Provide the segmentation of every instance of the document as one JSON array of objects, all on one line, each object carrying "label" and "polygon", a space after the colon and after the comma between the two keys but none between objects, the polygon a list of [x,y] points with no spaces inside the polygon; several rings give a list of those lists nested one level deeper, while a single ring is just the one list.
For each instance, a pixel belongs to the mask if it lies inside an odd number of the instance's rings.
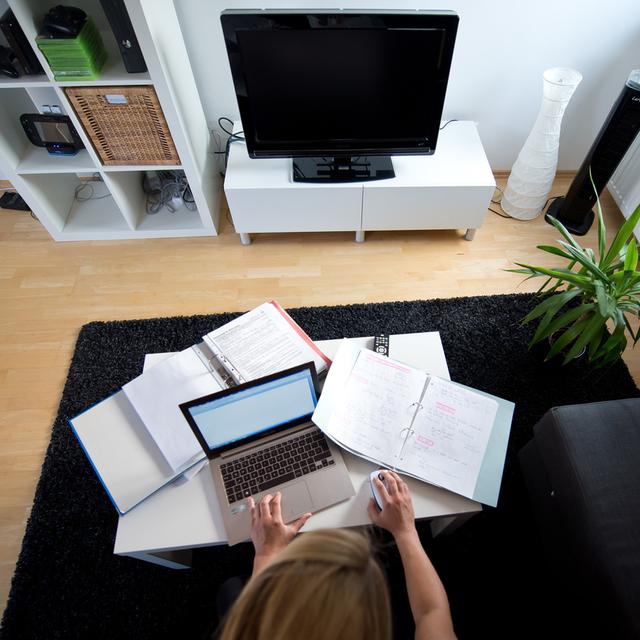
[{"label": "document", "polygon": [[313,360],[318,374],[327,369],[331,362],[314,344],[302,330],[274,300],[263,304],[204,336],[204,341],[211,350],[215,357],[225,368],[237,383],[247,382]]},{"label": "document", "polygon": [[[341,393],[333,395],[330,408],[322,407],[322,395],[313,420],[325,433],[343,447],[378,464],[442,487],[469,498],[476,498],[476,489],[501,404],[510,405],[509,426],[513,404],[429,374],[365,349],[360,349],[355,356],[341,357],[341,349],[349,350],[348,345],[343,345],[335,359],[336,374],[342,376]],[[326,384],[331,382],[333,367],[328,376]],[[496,471],[501,474],[502,466]]]},{"label": "document", "polygon": [[179,408],[179,404],[196,398],[220,391],[224,388],[201,356],[199,349],[190,347],[164,360],[123,386],[123,391],[147,429],[169,465],[175,470],[204,456],[202,448],[188,426]]}]

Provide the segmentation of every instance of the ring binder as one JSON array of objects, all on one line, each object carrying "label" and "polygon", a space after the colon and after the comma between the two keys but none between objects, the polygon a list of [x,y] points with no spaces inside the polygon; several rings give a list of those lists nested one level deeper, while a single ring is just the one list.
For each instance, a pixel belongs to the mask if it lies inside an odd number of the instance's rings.
[{"label": "ring binder", "polygon": [[403,460],[403,455],[405,447],[408,441],[415,433],[413,426],[414,423],[419,411],[425,409],[422,403],[427,389],[431,381],[431,377],[427,375],[419,400],[410,404],[408,408],[415,407],[411,421],[408,427],[399,432],[408,431],[405,437],[400,451],[397,457],[401,460]]}]

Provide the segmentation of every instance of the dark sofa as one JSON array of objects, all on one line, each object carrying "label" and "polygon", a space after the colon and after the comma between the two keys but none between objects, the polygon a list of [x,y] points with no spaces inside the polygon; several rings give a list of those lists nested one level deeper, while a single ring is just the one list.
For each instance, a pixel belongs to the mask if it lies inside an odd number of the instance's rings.
[{"label": "dark sofa", "polygon": [[566,598],[568,616],[575,616],[590,637],[621,638],[640,638],[640,398],[557,407],[548,411],[534,427],[534,439],[520,451],[520,462],[549,561],[551,576],[555,579],[556,593]]}]

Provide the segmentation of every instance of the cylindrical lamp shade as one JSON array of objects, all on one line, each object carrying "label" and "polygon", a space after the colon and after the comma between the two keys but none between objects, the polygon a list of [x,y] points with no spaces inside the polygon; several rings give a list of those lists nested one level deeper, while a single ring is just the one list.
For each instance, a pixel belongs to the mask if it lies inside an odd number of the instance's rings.
[{"label": "cylindrical lamp shade", "polygon": [[555,176],[557,166],[559,142],[562,119],[569,101],[583,76],[577,71],[569,68],[556,67],[546,70],[543,74],[543,99],[536,121],[512,168],[501,202],[502,209],[512,217],[523,220],[533,219],[540,214],[545,204]]}]

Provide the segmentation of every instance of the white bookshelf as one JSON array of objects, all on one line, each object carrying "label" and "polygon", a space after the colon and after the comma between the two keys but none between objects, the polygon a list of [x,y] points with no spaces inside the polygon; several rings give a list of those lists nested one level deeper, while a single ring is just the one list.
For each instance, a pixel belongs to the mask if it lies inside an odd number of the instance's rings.
[{"label": "white bookshelf", "polygon": [[[98,240],[217,235],[220,217],[220,178],[216,166],[211,139],[172,0],[125,0],[148,69],[146,73],[130,74],[126,72],[113,35],[98,0],[76,0],[72,5],[84,9],[100,29],[109,57],[98,80],[80,82],[56,81],[35,42],[39,24],[49,9],[58,4],[57,0],[0,0],[0,13],[11,7],[45,71],[44,75],[15,78],[0,76],[0,170],[13,185],[55,240]],[[64,93],[65,86],[113,86],[150,85],[155,89],[181,162],[171,166],[103,166]],[[57,104],[70,117],[86,148],[75,156],[53,156],[29,143],[19,121],[20,114],[42,112],[42,105]],[[194,198],[196,210],[191,211],[183,207],[174,213],[166,211],[148,215],[142,184],[144,170],[176,169],[184,171]],[[95,195],[109,197],[80,201],[74,197],[82,178],[96,176],[101,181],[91,182]]]}]

